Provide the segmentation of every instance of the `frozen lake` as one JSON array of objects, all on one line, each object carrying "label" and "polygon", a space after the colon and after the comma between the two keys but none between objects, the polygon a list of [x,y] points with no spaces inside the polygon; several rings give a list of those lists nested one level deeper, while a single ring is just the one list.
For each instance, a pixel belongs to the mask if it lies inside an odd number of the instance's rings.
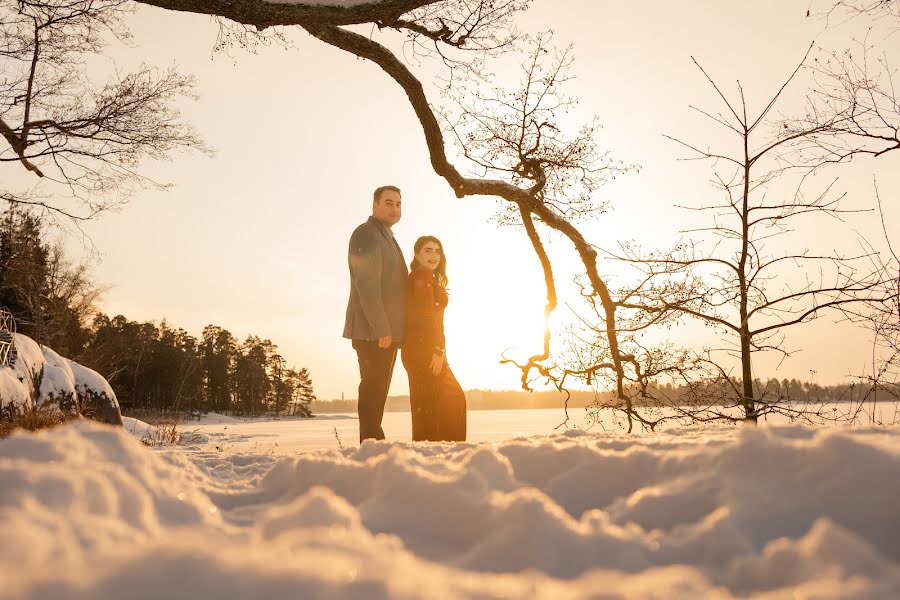
[{"label": "frozen lake", "polygon": [[[272,419],[240,419],[211,415],[198,422],[181,424],[182,431],[203,434],[223,450],[242,452],[263,452],[283,455],[299,452],[358,447],[358,422],[356,414],[347,413],[319,414],[311,419],[290,418]],[[558,409],[471,410],[467,413],[469,442],[496,442],[521,437],[557,434],[569,429],[587,429],[585,409],[579,408],[569,409],[567,425],[565,410]],[[384,414],[383,427],[388,441],[406,442],[411,440],[410,412],[388,412]],[[898,408],[897,403],[881,403],[876,409],[876,418],[883,423],[897,422]],[[602,433],[604,429],[617,431],[610,418],[602,427],[595,426],[589,430],[594,433]],[[787,419],[769,419],[766,424],[786,424]],[[869,425],[864,412],[860,412],[860,424]],[[845,411],[851,409],[849,405],[836,405],[838,410]]]},{"label": "frozen lake", "polygon": [[[212,416],[195,423],[188,422],[181,425],[183,432],[197,431],[233,451],[271,452],[278,454],[290,454],[298,452],[354,447],[358,446],[358,422],[356,414],[339,413],[335,414],[322,414],[310,419],[291,418],[251,420]],[[518,410],[477,410],[468,412],[468,442],[500,441],[524,436],[547,435],[564,431],[565,412],[561,409],[522,409]],[[411,441],[410,412],[387,412],[383,420],[383,427],[388,441]],[[569,428],[581,428],[585,426],[583,409],[569,409]]]}]

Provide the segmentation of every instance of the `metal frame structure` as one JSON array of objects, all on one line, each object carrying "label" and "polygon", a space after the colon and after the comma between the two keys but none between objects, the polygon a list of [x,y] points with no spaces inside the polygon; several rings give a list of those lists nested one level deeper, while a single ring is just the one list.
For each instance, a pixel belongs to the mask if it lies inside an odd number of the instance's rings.
[{"label": "metal frame structure", "polygon": [[15,341],[16,325],[15,319],[10,311],[4,308],[0,308],[0,367],[4,367],[13,365],[16,357]]}]

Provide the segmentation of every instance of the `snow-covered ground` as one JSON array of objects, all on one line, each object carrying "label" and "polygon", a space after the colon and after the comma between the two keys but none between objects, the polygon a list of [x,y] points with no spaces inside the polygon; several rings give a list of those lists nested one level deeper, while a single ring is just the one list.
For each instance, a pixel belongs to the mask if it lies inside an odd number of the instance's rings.
[{"label": "snow-covered ground", "polygon": [[[321,450],[350,448],[358,445],[359,426],[356,414],[319,414],[313,418],[292,417],[275,419],[237,418],[211,413],[199,420],[180,424],[182,432],[207,438],[221,449],[234,452],[267,452],[281,455]],[[467,412],[469,442],[489,442],[530,435],[548,435],[564,429],[565,412],[560,409],[523,409],[519,410],[480,410]],[[411,420],[409,412],[386,412],[383,419],[383,427],[388,441],[411,440]],[[584,427],[584,409],[569,410],[569,427]]]},{"label": "snow-covered ground", "polygon": [[[17,433],[0,442],[0,598],[107,599],[214,598],[218,600],[302,598],[705,598],[900,598],[900,428],[812,429],[797,426],[682,430],[653,435],[571,432],[465,444],[355,443],[355,420],[345,417],[271,423],[214,418],[202,425],[195,445],[151,450],[125,430],[83,421],[36,434]],[[292,442],[264,437],[261,432],[303,432]],[[470,429],[484,416],[472,411]]]}]

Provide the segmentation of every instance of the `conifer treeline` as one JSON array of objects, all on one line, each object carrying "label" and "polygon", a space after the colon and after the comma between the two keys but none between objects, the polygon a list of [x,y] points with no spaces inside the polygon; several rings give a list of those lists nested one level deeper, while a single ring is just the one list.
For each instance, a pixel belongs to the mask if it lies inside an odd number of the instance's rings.
[{"label": "conifer treeline", "polygon": [[37,216],[18,210],[6,210],[0,219],[0,307],[6,307],[16,318],[18,331],[53,349],[59,353],[99,372],[110,382],[125,413],[137,409],[160,411],[209,411],[255,415],[268,413],[310,415],[309,403],[315,398],[308,370],[289,368],[273,342],[250,335],[241,344],[227,329],[214,325],[207,326],[198,338],[163,321],[159,323],[132,321],[121,315],[111,318],[96,311],[96,303],[101,291],[90,279],[85,265],[75,265],[66,260],[61,246],[45,242],[45,227]]},{"label": "conifer treeline", "polygon": [[134,322],[120,315],[113,318],[100,314],[93,321],[90,340],[85,349],[85,363],[105,375],[113,387],[124,410],[145,409],[156,411],[209,411],[247,415],[276,414],[310,415],[309,404],[315,397],[308,370],[289,368],[273,342],[252,335],[240,344],[227,329],[212,324],[205,327],[199,339],[180,328],[171,327],[164,321],[159,324]]}]

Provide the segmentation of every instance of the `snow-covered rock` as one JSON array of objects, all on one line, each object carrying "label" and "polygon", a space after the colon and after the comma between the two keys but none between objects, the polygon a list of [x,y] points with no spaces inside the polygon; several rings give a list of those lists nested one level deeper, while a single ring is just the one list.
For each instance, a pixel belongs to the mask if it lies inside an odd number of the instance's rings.
[{"label": "snow-covered rock", "polygon": [[0,367],[0,409],[4,412],[19,412],[35,407],[49,407],[65,413],[78,413],[102,422],[121,425],[122,417],[116,396],[108,382],[98,373],[60,355],[50,348],[38,344],[27,336],[16,333],[14,338],[17,357],[10,366]]},{"label": "snow-covered rock", "polygon": [[82,415],[101,422],[116,424],[122,424],[122,416],[116,396],[107,380],[94,370],[69,360],[68,364],[73,376],[76,392],[79,402],[79,409]]}]

